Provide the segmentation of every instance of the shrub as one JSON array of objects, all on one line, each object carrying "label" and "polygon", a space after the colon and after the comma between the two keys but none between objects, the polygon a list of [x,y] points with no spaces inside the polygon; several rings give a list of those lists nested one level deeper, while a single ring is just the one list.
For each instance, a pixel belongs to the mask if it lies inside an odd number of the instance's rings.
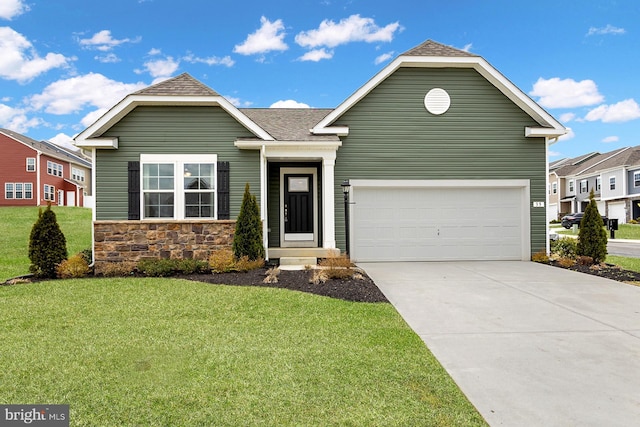
[{"label": "shrub", "polygon": [[278,276],[280,272],[280,269],[276,267],[272,267],[266,271],[266,276],[264,280],[263,278],[263,283],[267,284],[278,283]]},{"label": "shrub", "polygon": [[607,235],[603,225],[602,217],[598,211],[593,189],[592,189],[589,197],[590,201],[585,210],[584,215],[581,221],[576,253],[577,255],[591,257],[595,263],[603,262],[607,254]]},{"label": "shrub", "polygon": [[638,221],[634,219],[632,219],[627,222],[630,224],[638,224]]},{"label": "shrub", "polygon": [[222,249],[212,253],[209,259],[209,265],[213,273],[224,273],[233,271],[244,272],[262,267],[264,264],[264,259],[260,258],[252,260],[246,255],[239,258],[236,258],[230,249]]},{"label": "shrub", "polygon": [[67,258],[66,240],[57,222],[56,216],[49,203],[45,211],[39,210],[39,215],[30,233],[28,255],[31,262],[30,271],[38,277],[56,278],[56,267]]},{"label": "shrub", "polygon": [[328,279],[343,279],[350,278],[354,275],[353,264],[347,254],[342,254],[339,256],[334,256],[325,258],[320,261],[318,265],[325,274]]},{"label": "shrub", "polygon": [[136,263],[132,261],[124,261],[120,262],[110,262],[101,264],[100,271],[103,276],[108,277],[124,277],[129,276],[133,274],[136,268]]},{"label": "shrub", "polygon": [[573,258],[565,257],[561,257],[557,262],[559,266],[563,267],[564,268],[568,268],[574,265],[575,264],[575,260]]},{"label": "shrub", "polygon": [[90,268],[83,254],[79,252],[79,254],[74,255],[68,259],[63,261],[58,265],[56,269],[57,277],[62,279],[69,278],[78,278],[85,277],[90,272]]},{"label": "shrub", "polygon": [[545,250],[542,250],[532,255],[532,261],[540,263],[547,263],[549,262],[549,258]]},{"label": "shrub", "polygon": [[249,185],[247,182],[240,211],[236,224],[232,248],[236,259],[240,259],[246,255],[251,261],[265,258],[265,252],[263,242],[262,223],[260,216],[259,208],[255,196],[251,194]]},{"label": "shrub", "polygon": [[595,262],[593,258],[589,256],[582,255],[577,257],[576,261],[578,265],[589,266],[594,264],[594,262]]},{"label": "shrub", "polygon": [[245,272],[259,268],[264,267],[264,259],[260,258],[251,261],[247,255],[235,260],[234,270],[240,272]]},{"label": "shrub", "polygon": [[137,264],[137,270],[146,276],[153,277],[167,277],[175,274],[176,270],[176,264],[175,260],[167,259],[146,259],[140,260]]},{"label": "shrub", "polygon": [[89,249],[85,249],[79,253],[86,260],[88,265],[91,265],[93,261],[93,253],[91,248],[87,248]]},{"label": "shrub", "polygon": [[329,278],[325,270],[321,269],[314,269],[310,279],[309,280],[310,283],[317,285],[321,283],[325,283]]},{"label": "shrub", "polygon": [[209,266],[207,262],[190,258],[175,260],[175,268],[177,272],[184,274],[205,273],[209,271]]},{"label": "shrub", "polygon": [[229,249],[220,249],[212,253],[209,259],[209,265],[213,273],[222,273],[231,271],[234,269],[235,263],[233,252]]},{"label": "shrub", "polygon": [[567,237],[563,237],[550,243],[550,249],[552,253],[556,254],[561,257],[575,258],[576,254],[577,245],[577,241],[575,238]]}]

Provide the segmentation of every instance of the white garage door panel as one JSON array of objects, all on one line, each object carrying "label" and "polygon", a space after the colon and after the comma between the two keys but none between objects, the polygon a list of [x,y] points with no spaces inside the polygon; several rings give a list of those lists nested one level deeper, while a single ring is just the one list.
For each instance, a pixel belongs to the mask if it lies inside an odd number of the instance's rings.
[{"label": "white garage door panel", "polygon": [[618,219],[619,224],[626,223],[626,217],[625,202],[610,202],[608,205],[608,218]]},{"label": "white garage door panel", "polygon": [[495,260],[522,260],[523,236],[523,188],[517,187],[493,188],[449,188],[417,187],[408,188],[388,187],[353,187],[352,253],[355,260],[363,261]]}]

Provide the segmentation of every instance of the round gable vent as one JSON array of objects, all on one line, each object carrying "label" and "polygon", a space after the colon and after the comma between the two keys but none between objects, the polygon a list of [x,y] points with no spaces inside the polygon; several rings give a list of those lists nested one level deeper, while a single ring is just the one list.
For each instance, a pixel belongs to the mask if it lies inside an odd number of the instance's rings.
[{"label": "round gable vent", "polygon": [[426,95],[424,99],[424,103],[427,110],[432,114],[436,115],[440,115],[444,113],[449,109],[451,101],[448,93],[444,89],[438,88],[432,88]]}]

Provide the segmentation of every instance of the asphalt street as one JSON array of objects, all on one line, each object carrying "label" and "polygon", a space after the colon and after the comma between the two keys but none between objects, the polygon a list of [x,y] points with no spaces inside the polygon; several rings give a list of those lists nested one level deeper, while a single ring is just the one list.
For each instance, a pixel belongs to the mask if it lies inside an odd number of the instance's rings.
[{"label": "asphalt street", "polygon": [[615,241],[608,241],[607,248],[608,254],[621,256],[630,257],[640,258],[640,242],[632,241],[634,242],[628,242],[617,240]]}]

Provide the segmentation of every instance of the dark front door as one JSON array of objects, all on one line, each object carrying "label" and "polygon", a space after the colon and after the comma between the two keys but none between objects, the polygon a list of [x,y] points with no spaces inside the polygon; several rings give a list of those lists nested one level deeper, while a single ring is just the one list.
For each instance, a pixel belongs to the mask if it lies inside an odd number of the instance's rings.
[{"label": "dark front door", "polygon": [[314,226],[314,221],[313,202],[314,198],[313,191],[313,174],[284,174],[284,212],[285,234],[289,239],[302,240],[313,240]]}]

